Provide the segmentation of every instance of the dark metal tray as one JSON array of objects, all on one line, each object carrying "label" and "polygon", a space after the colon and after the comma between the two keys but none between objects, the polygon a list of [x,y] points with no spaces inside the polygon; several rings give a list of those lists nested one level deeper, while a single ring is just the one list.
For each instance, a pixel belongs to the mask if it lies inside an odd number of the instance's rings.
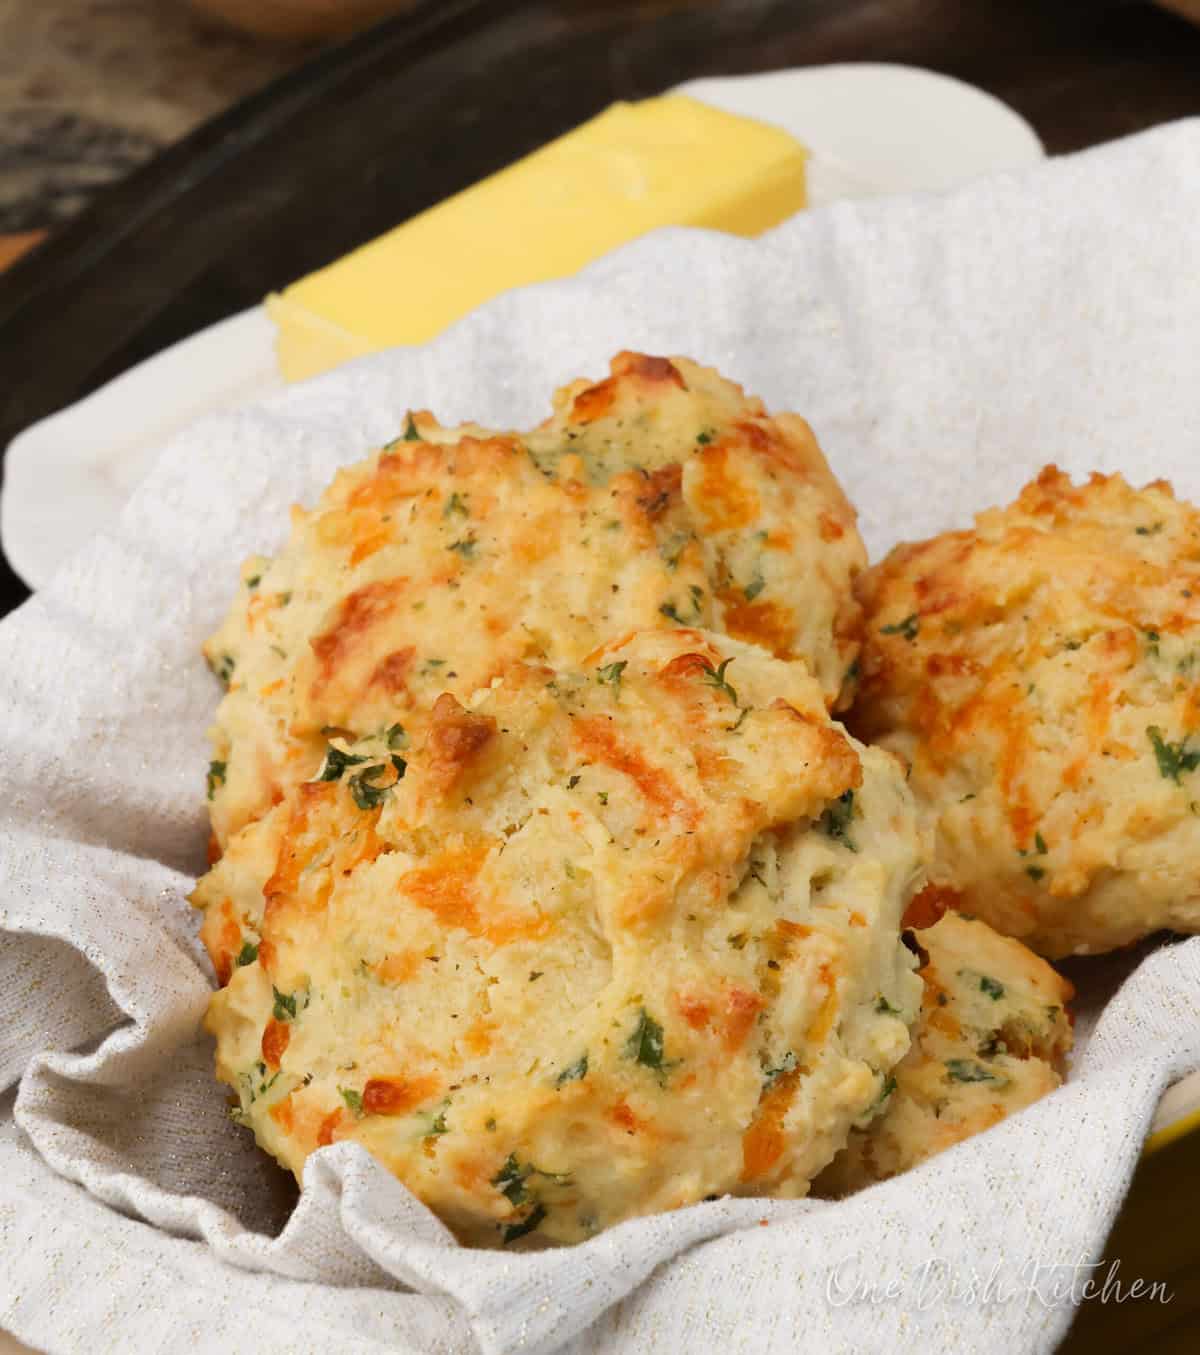
[{"label": "dark metal tray", "polygon": [[[899,61],[935,68],[979,85],[1009,102],[1031,121],[1051,152],[1073,149],[1200,110],[1200,31],[1149,6],[1010,0],[726,0],[427,0],[405,14],[328,51],[206,125],[106,193],[86,212],[0,277],[0,447],[31,422],[73,402],[121,371],[173,342],[242,308],[587,119],[615,99],[648,96],[692,77],[849,60]],[[0,562],[0,613],[19,603],[27,590]]]}]

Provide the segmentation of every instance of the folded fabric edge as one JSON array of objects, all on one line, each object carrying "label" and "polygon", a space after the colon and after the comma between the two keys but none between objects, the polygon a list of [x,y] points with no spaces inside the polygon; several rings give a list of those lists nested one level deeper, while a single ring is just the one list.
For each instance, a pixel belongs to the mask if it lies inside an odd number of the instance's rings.
[{"label": "folded fabric edge", "polygon": [[[173,1348],[236,1351],[241,1355],[279,1355],[280,1351],[342,1352],[348,1349],[373,1354],[425,1355],[419,1347],[400,1343],[394,1335],[367,1336],[357,1329],[303,1313],[304,1345],[297,1343],[297,1300],[315,1296],[328,1303],[330,1287],[271,1274],[245,1271],[236,1289],[229,1284],[226,1266],[202,1243],[170,1236],[88,1199],[80,1187],[63,1186],[78,1193],[65,1228],[66,1213],[49,1210],[44,1200],[20,1184],[20,1159],[8,1145],[0,1144],[0,1247],[9,1262],[0,1273],[0,1328],[50,1355],[94,1352],[103,1333],[113,1349],[147,1351]],[[81,1325],[79,1309],[63,1302],[31,1303],[46,1277],[60,1271],[69,1274],[72,1292],[98,1294],[104,1312],[120,1314],[119,1325],[102,1333],[100,1323]],[[381,1289],[380,1301],[406,1297]]]}]

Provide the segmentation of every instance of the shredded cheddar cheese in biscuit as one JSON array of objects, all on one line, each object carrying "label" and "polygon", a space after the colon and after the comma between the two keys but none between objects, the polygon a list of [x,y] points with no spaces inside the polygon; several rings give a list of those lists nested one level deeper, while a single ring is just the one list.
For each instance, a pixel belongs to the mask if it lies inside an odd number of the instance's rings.
[{"label": "shredded cheddar cheese in biscuit", "polygon": [[843,1195],[898,1174],[1032,1104],[1061,1084],[1073,1037],[1068,1003],[1073,996],[1073,986],[1021,943],[998,934],[984,923],[949,911],[937,921],[916,917],[912,941],[920,956],[924,993],[911,1048],[886,1083],[880,1114],[867,1127],[854,1130],[849,1143],[813,1186],[818,1195]]},{"label": "shredded cheddar cheese in biscuit", "polygon": [[359,738],[331,733],[314,779],[286,789],[279,804],[238,832],[194,894],[223,987],[214,995],[206,1024],[217,1040],[217,1074],[237,1092],[237,1117],[298,1177],[310,1153],[346,1139],[362,1144],[468,1243],[574,1242],[624,1219],[726,1193],[799,1197],[879,1102],[893,1068],[906,1052],[921,990],[899,928],[923,861],[913,802],[895,758],[859,744],[826,714],[826,694],[803,665],[709,631],[679,625],[640,632],[592,651],[585,666],[511,660],[471,699],[442,693],[401,752],[387,727]]},{"label": "shredded cheddar cheese in biscuit", "polygon": [[255,557],[243,567],[243,586],[226,620],[204,649],[227,688],[212,731],[211,821],[219,847],[315,773],[332,730],[353,741],[397,727],[396,741],[421,739],[437,698],[446,692],[463,702],[517,660],[578,664],[598,643],[648,627],[705,626],[809,664],[832,707],[858,652],[858,611],[851,584],[866,562],[854,515],[806,423],[792,415],[769,416],[762,403],[711,370],[686,360],[621,353],[598,384],[580,380],[557,394],[551,418],[528,433],[440,427],[429,414],[409,415],[395,440],[358,465],[343,469],[312,510],[295,509],[290,539],[274,561]]},{"label": "shredded cheddar cheese in biscuit", "polygon": [[974,528],[899,547],[859,581],[866,616],[860,687],[851,727],[897,753],[911,766],[911,785],[934,834],[931,878],[964,909],[1049,957],[1113,950],[1160,929],[1200,931],[1200,701],[1200,513],[1159,482],[1136,491],[1119,476],[1094,475],[1080,486],[1050,466],[1008,507],[979,514]]}]

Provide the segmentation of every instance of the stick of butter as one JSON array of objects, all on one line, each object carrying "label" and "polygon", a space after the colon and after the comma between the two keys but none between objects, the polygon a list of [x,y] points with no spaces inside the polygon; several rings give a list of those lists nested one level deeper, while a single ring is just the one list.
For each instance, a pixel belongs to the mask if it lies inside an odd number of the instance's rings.
[{"label": "stick of butter", "polygon": [[268,311],[278,327],[278,358],[284,378],[295,382],[365,353],[395,345],[422,343],[497,293],[519,286],[569,275],[615,247],[664,225],[702,226],[754,237],[805,206],[805,151],[791,136],[775,127],[726,113],[679,94],[632,103],[619,103],[572,132],[267,299]]}]

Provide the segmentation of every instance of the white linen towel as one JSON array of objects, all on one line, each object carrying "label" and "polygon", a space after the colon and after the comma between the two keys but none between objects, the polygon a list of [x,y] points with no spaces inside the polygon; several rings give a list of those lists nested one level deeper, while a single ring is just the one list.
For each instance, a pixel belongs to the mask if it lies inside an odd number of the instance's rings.
[{"label": "white linen towel", "polygon": [[717,366],[778,409],[804,413],[858,508],[873,557],[897,540],[965,523],[976,509],[1006,500],[1044,463],[1173,479],[1180,493],[1200,499],[1200,123],[1186,123],[945,195],[850,203],[799,216],[756,243],[698,231],[658,232],[565,281],[502,296],[427,347],[371,357],[250,410],[201,422],[170,445],[112,533],[89,541],[44,590],[0,626],[0,1325],[52,1352],[207,1351],[634,1352],[1041,1351],[1053,1348],[1127,1186],[1159,1094],[1170,1080],[1200,1065],[1200,939],[1152,951],[1081,1035],[1070,1084],[1026,1112],[903,1177],[842,1203],[723,1201],[629,1223],[572,1249],[520,1255],[468,1251],[356,1145],[336,1145],[311,1159],[297,1209],[279,1171],[228,1118],[199,1022],[212,981],[185,895],[204,863],[206,727],[218,695],[198,648],[225,610],[242,556],[281,544],[291,501],[311,501],[338,466],[395,434],[409,405],[506,427],[540,418],[554,386],[578,374],[600,375],[620,347],[686,355]]}]

